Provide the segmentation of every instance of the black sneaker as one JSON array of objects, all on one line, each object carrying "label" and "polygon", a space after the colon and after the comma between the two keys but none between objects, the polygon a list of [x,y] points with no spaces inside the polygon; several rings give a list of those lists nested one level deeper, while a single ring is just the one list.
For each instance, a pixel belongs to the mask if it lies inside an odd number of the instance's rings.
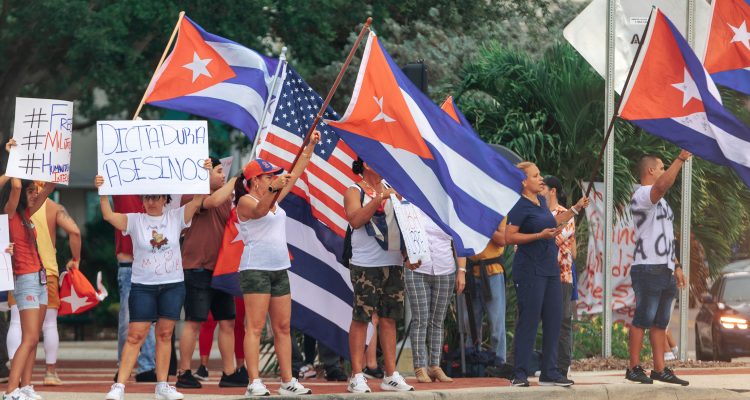
[{"label": "black sneaker", "polygon": [[539,384],[541,386],[553,386],[568,387],[573,385],[574,383],[575,382],[563,376],[560,376],[560,377],[554,380],[542,380],[540,377]]},{"label": "black sneaker", "polygon": [[201,381],[207,381],[208,379],[209,374],[207,369],[205,365],[200,365],[195,374],[194,375],[195,378]]},{"label": "black sneaker", "polygon": [[326,371],[326,380],[329,381],[337,381],[341,382],[346,381],[348,380],[348,376],[339,368],[334,368],[329,371]]},{"label": "black sneaker", "polygon": [[247,385],[249,384],[249,375],[247,370],[245,366],[243,365],[237,369],[237,372],[242,379],[244,380],[246,386]]},{"label": "black sneaker", "polygon": [[233,374],[227,375],[222,372],[222,376],[219,382],[219,387],[246,387],[249,383],[247,378],[243,378],[237,369]]},{"label": "black sneaker", "polygon": [[384,377],[384,372],[380,366],[378,366],[378,367],[374,369],[367,367],[365,367],[362,371],[366,378],[373,379],[383,379]]},{"label": "black sneaker", "polygon": [[157,380],[155,370],[148,370],[150,371],[146,371],[136,374],[135,378],[136,382],[156,382]]},{"label": "black sneaker", "polygon": [[511,382],[511,385],[515,387],[529,387],[529,382],[527,378],[524,378],[514,377]]},{"label": "black sneaker", "polygon": [[177,376],[177,381],[175,386],[178,388],[189,389],[198,389],[202,387],[202,384],[192,375],[191,370],[186,370],[181,374]]},{"label": "black sneaker", "polygon": [[688,386],[689,382],[685,380],[678,378],[670,368],[666,367],[662,370],[664,371],[660,373],[652,370],[651,375],[651,380],[667,383],[679,385],[684,386]]},{"label": "black sneaker", "polygon": [[627,369],[625,376],[626,380],[637,383],[646,384],[653,384],[653,379],[649,378],[645,373],[642,367],[639,365],[631,369]]}]

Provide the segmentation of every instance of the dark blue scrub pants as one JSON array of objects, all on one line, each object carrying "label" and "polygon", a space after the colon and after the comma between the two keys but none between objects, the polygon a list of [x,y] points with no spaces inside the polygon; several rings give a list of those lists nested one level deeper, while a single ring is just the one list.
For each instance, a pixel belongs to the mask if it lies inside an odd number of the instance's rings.
[{"label": "dark blue scrub pants", "polygon": [[562,293],[560,276],[544,276],[533,275],[524,277],[520,282],[515,283],[519,313],[516,325],[514,344],[515,369],[514,373],[516,378],[526,378],[534,374],[530,367],[532,354],[534,347],[538,325],[541,319],[543,326],[543,354],[540,381],[552,381],[557,379],[561,376],[557,368],[557,357],[562,317],[562,308],[561,299]]}]

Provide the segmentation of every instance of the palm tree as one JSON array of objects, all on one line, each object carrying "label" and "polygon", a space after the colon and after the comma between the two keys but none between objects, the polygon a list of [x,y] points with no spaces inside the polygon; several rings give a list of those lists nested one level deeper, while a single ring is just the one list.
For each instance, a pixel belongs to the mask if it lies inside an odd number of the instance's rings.
[{"label": "palm tree", "polygon": [[[526,159],[536,162],[542,171],[556,174],[567,186],[566,190],[576,198],[582,194],[576,182],[589,180],[603,139],[604,81],[572,47],[565,43],[559,43],[549,48],[540,59],[533,59],[526,53],[491,42],[484,47],[476,59],[465,68],[463,80],[455,98],[484,141],[506,145]],[[704,249],[713,275],[732,257],[732,246],[739,241],[750,218],[750,193],[740,179],[729,169],[696,158],[693,171],[693,201],[691,209],[694,235]],[[635,179],[632,170],[634,163],[644,152],[655,154],[666,160],[672,160],[679,150],[676,146],[646,133],[619,119],[615,125],[614,197],[617,210],[623,210],[628,203]],[[743,115],[741,98],[725,92],[725,101],[733,111]],[[668,200],[679,215],[681,186],[680,182],[668,195]],[[587,234],[584,229],[579,229],[581,247],[585,249]],[[601,181],[603,170],[596,172],[595,179]],[[691,263],[697,272],[703,266]]]}]

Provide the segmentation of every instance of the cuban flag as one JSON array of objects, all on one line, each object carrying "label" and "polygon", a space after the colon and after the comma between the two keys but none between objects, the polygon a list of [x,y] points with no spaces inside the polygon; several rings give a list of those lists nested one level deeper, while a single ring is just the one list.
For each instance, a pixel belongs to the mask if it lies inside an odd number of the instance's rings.
[{"label": "cuban flag", "polygon": [[375,35],[370,33],[349,107],[340,121],[326,120],[345,142],[397,190],[432,218],[442,229],[453,237],[459,256],[472,256],[484,248],[503,218],[520,197],[521,183],[525,176],[522,172],[495,152],[468,129],[464,128],[436,105],[411,83],[380,45]]},{"label": "cuban flag", "polygon": [[708,32],[708,36],[703,63],[706,69],[717,84],[728,87],[746,94],[750,94],[750,32],[747,27],[750,20],[750,3],[746,0],[713,0],[711,16]]},{"label": "cuban flag", "polygon": [[468,130],[473,134],[478,137],[480,136],[475,132],[466,118],[457,106],[456,106],[452,96],[448,95],[445,99],[440,108],[444,111],[455,121]]},{"label": "cuban flag", "polygon": [[750,185],[750,129],[723,107],[718,89],[686,41],[667,17],[657,8],[650,24],[640,54],[634,62],[631,80],[624,92],[618,115],[622,118],[628,120],[650,133],[667,140],[702,158],[721,165],[732,167],[749,187]]},{"label": "cuban flag", "polygon": [[146,103],[159,107],[180,111],[224,122],[238,129],[253,141],[258,129],[270,91],[279,60],[267,57],[232,41],[207,32],[188,17],[184,17],[180,24],[178,37],[173,50],[158,71],[147,90]]}]

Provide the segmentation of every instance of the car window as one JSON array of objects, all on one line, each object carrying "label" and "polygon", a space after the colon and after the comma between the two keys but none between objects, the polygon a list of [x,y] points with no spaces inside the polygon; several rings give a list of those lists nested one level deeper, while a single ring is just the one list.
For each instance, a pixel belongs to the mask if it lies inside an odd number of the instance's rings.
[{"label": "car window", "polygon": [[717,299],[720,286],[721,286],[722,279],[717,279],[713,284],[710,290],[710,293],[714,299]]},{"label": "car window", "polygon": [[723,280],[725,281],[722,297],[722,301],[727,303],[750,302],[750,276],[741,276],[739,277],[734,277]]}]

